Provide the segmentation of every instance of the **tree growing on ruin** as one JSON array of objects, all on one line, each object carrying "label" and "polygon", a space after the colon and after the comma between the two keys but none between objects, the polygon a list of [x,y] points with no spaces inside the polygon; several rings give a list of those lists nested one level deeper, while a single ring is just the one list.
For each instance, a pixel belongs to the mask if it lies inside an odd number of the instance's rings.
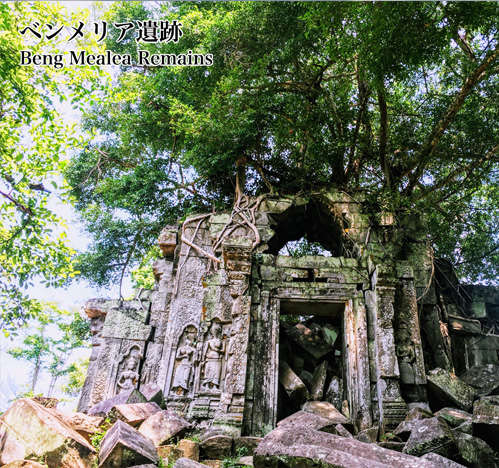
[{"label": "tree growing on ruin", "polygon": [[136,58],[139,49],[154,54],[213,54],[213,66],[155,66],[151,62],[122,67],[105,100],[86,112],[85,127],[98,130],[101,137],[74,158],[67,172],[79,210],[94,243],[80,258],[79,269],[99,285],[118,279],[150,248],[161,227],[193,212],[229,209],[242,191],[249,195],[305,193],[330,188],[363,196],[366,211],[422,214],[426,220],[436,255],[449,257],[463,276],[473,279],[494,278],[499,270],[498,207],[499,109],[499,4],[489,2],[234,2],[146,4],[133,2],[113,5],[106,15],[112,21],[179,20],[183,34],[177,42],[138,42],[132,33],[117,44],[115,35],[108,36],[107,47],[117,53],[129,53]]}]

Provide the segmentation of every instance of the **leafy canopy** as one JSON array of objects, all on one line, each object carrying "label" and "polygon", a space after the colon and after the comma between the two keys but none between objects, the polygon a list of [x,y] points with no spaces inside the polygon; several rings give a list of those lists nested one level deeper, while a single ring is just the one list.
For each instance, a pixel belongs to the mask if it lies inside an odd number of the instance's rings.
[{"label": "leafy canopy", "polygon": [[[70,149],[81,147],[82,140],[58,112],[55,102],[70,99],[73,106],[83,103],[98,84],[102,71],[95,67],[73,67],[57,70],[48,66],[20,66],[20,50],[29,50],[36,54],[60,54],[67,46],[67,38],[39,40],[28,32],[23,36],[19,31],[28,26],[50,24],[60,26],[74,24],[73,19],[57,5],[47,2],[13,2],[0,4],[0,237],[0,328],[10,331],[41,310],[41,305],[25,293],[35,277],[41,277],[46,286],[58,286],[75,274],[72,260],[75,252],[67,245],[64,222],[58,214],[57,202],[67,202],[69,198],[68,187],[60,175],[67,163],[67,154]],[[81,48],[90,48],[96,45],[89,42],[76,45]]]},{"label": "leafy canopy", "polygon": [[85,126],[98,132],[101,137],[74,158],[67,172],[80,213],[95,240],[89,251],[81,255],[80,270],[100,285],[118,278],[147,251],[161,227],[194,210],[228,208],[233,200],[237,165],[246,167],[246,192],[252,194],[305,192],[327,188],[363,193],[373,211],[418,212],[426,215],[436,253],[456,260],[463,275],[478,279],[495,276],[499,269],[497,168],[499,144],[499,3],[489,2],[180,2],[155,4],[115,2],[106,15],[112,21],[155,19],[181,21],[184,34],[178,43],[137,43],[132,36],[116,45],[114,36],[108,37],[108,49],[136,56],[138,48],[154,53],[212,53],[213,66],[157,67],[140,64],[122,68],[104,100],[86,113]]}]

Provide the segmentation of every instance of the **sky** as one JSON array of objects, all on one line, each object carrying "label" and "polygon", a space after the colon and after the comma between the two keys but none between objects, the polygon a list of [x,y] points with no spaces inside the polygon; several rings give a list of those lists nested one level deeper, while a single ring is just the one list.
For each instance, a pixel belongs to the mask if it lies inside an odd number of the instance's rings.
[{"label": "sky", "polygon": [[[31,368],[29,364],[13,358],[4,351],[8,348],[18,346],[23,338],[6,339],[2,336],[0,343],[0,412],[4,411],[9,407],[9,402],[29,379]],[[87,281],[79,281],[64,289],[60,288],[47,288],[38,282],[29,291],[31,297],[46,301],[57,302],[64,308],[70,308],[75,307],[82,311],[84,303],[89,299],[95,297],[106,297],[113,298],[119,295],[118,286],[105,291],[95,289]],[[54,201],[52,207],[57,214],[67,220],[68,227],[66,231],[70,245],[77,250],[84,250],[90,241],[82,231],[82,225],[78,223],[75,213],[71,206]],[[71,108],[68,102],[61,103],[59,109],[67,121],[79,122],[79,114]],[[65,1],[60,3],[69,10],[75,12],[79,9],[91,9],[92,2],[86,1]],[[46,375],[42,380],[37,392],[46,393],[50,379]],[[130,280],[124,281],[123,296],[128,297],[133,293]],[[91,349],[84,349],[75,351],[73,359],[88,357]],[[61,409],[75,409],[78,399],[73,399],[65,404],[58,404]]]}]

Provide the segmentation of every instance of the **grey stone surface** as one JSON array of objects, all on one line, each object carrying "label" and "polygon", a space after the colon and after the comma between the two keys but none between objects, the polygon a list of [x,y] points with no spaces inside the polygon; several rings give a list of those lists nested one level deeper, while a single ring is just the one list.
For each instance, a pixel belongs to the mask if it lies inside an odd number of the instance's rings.
[{"label": "grey stone surface", "polygon": [[300,411],[278,422],[277,427],[308,427],[315,430],[329,432],[336,432],[335,425],[345,421],[336,420],[320,416],[316,414],[303,411]]},{"label": "grey stone surface", "polygon": [[456,406],[468,412],[472,408],[475,395],[474,389],[463,381],[453,374],[441,368],[435,368],[427,374],[428,385],[429,389],[438,401],[445,406]]},{"label": "grey stone surface", "polygon": [[323,467],[346,468],[436,468],[442,466],[432,462],[390,450],[384,449],[374,444],[366,444],[356,440],[316,431],[306,427],[291,427],[285,426],[276,429],[266,436],[255,452],[254,459],[254,468],[295,467],[313,467],[319,464]]},{"label": "grey stone surface", "polygon": [[312,401],[302,404],[301,410],[308,413],[312,413],[321,417],[328,419],[337,424],[341,423],[344,424],[348,424],[349,420],[343,415],[331,404],[325,401]]},{"label": "grey stone surface", "polygon": [[51,466],[62,468],[82,467],[92,464],[96,454],[95,450],[86,439],[63,420],[58,417],[56,410],[46,408],[27,398],[16,401],[0,418],[0,464],[6,464],[18,460],[29,458],[44,459]]},{"label": "grey stone surface", "polygon": [[454,408],[444,408],[435,413],[435,416],[442,418],[452,427],[456,427],[462,424],[467,422],[471,422],[472,418],[472,414],[465,411]]},{"label": "grey stone surface", "polygon": [[140,386],[140,391],[145,397],[147,402],[153,402],[157,404],[160,408],[165,409],[166,407],[163,393],[161,389],[157,384],[151,382]]},{"label": "grey stone surface", "polygon": [[279,363],[279,381],[283,386],[286,392],[294,403],[299,406],[308,399],[309,393],[305,385],[286,362],[281,360]]},{"label": "grey stone surface", "polygon": [[246,436],[244,437],[238,437],[234,438],[233,447],[234,452],[237,453],[241,448],[245,447],[248,455],[252,455],[258,444],[264,439],[260,437],[252,437]]},{"label": "grey stone surface", "polygon": [[443,456],[451,459],[457,457],[457,450],[453,434],[447,424],[441,419],[434,417],[435,418],[424,419],[416,422],[404,449],[404,453],[420,457],[425,454],[431,452],[437,453]]},{"label": "grey stone surface", "polygon": [[477,395],[481,396],[499,394],[499,364],[485,364],[487,365],[473,367],[464,373],[460,375],[461,380],[476,389]]},{"label": "grey stone surface", "polygon": [[420,458],[431,461],[436,463],[438,467],[445,468],[465,468],[464,465],[458,463],[454,461],[435,453],[427,453]]},{"label": "grey stone surface", "polygon": [[497,466],[495,460],[494,461],[495,454],[492,448],[487,443],[480,439],[471,435],[460,432],[454,431],[455,443],[463,460],[473,468],[480,468],[487,467],[494,468]]},{"label": "grey stone surface", "polygon": [[177,460],[173,466],[175,468],[207,468],[207,465],[197,462],[188,458],[182,457]]},{"label": "grey stone surface", "polygon": [[489,396],[481,398],[474,403],[473,410],[472,425],[473,423],[473,434],[487,442],[495,451],[499,451],[499,396]]},{"label": "grey stone surface", "polygon": [[122,421],[118,420],[105,435],[100,444],[99,461],[99,467],[105,468],[118,467],[122,468],[151,463],[155,464],[160,460],[155,447],[151,440],[141,434],[135,429]]},{"label": "grey stone surface", "polygon": [[154,445],[161,445],[173,438],[181,438],[187,430],[191,428],[191,424],[173,411],[169,410],[161,410],[150,416],[140,425],[139,432],[146,437],[153,441]]},{"label": "grey stone surface", "polygon": [[145,403],[146,399],[138,390],[134,389],[129,390],[125,391],[92,407],[88,411],[88,415],[95,416],[106,417],[113,407],[117,405],[121,405],[139,403]]},{"label": "grey stone surface", "polygon": [[202,457],[210,459],[220,459],[225,458],[231,454],[233,442],[233,438],[228,436],[222,435],[215,435],[203,441],[200,445],[201,453]]},{"label": "grey stone surface", "polygon": [[146,403],[122,404],[114,406],[108,414],[108,418],[113,422],[119,419],[134,427],[138,425],[151,416],[161,411],[161,409],[155,402],[148,402]]}]

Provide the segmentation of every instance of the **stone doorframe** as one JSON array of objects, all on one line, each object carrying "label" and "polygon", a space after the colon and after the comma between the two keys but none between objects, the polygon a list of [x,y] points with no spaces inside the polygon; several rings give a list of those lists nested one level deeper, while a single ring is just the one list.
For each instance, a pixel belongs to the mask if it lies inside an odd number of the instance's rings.
[{"label": "stone doorframe", "polygon": [[[342,358],[345,363],[345,387],[350,410],[351,422],[362,430],[372,426],[372,420],[370,382],[367,331],[367,320],[363,294],[357,291],[345,295],[345,291],[335,293],[333,288],[331,296],[310,295],[304,298],[302,294],[292,288],[287,288],[279,294],[270,297],[270,307],[277,312],[273,317],[274,322],[273,327],[276,331],[276,358],[274,362],[278,363],[279,351],[279,334],[280,304],[283,299],[290,302],[314,302],[340,304],[344,306],[342,322],[342,351]],[[274,399],[272,421],[273,427],[277,423],[276,419],[277,415],[278,383],[279,366],[277,364],[269,381],[273,386]]]}]

